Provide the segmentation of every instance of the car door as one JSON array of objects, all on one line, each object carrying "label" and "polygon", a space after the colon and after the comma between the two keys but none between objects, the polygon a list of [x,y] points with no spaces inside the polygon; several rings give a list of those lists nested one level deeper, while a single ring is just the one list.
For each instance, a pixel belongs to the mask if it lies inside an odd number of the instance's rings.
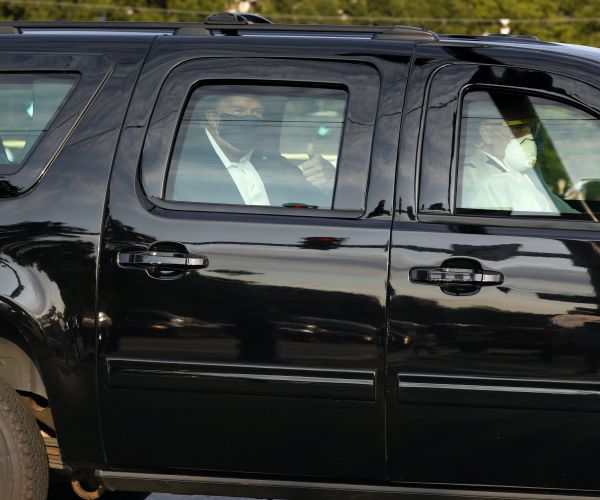
[{"label": "car door", "polygon": [[[280,40],[275,50],[271,40],[258,37],[234,42],[226,37],[162,37],[151,52],[132,103],[113,173],[105,223],[100,278],[100,310],[103,316],[99,358],[99,374],[103,433],[109,463],[114,466],[154,470],[172,468],[229,473],[262,473],[320,477],[383,478],[385,466],[383,380],[387,273],[394,173],[403,89],[395,83],[405,77],[411,43],[400,44],[394,64],[358,58],[351,62],[323,54],[324,49],[308,42],[302,57],[284,59],[275,55],[299,50],[303,40]],[[257,172],[276,176],[262,178],[270,204],[244,205],[224,163],[230,146],[217,148],[226,131],[211,129],[213,121],[230,120],[238,128],[234,138],[252,134],[252,153],[239,156],[235,168],[249,161]],[[317,189],[302,175],[307,160],[326,161],[335,174]],[[255,106],[252,118],[236,109],[219,107],[233,96]],[[240,132],[239,114],[245,118],[246,133]],[[385,110],[377,103],[388,96]]]},{"label": "car door", "polygon": [[[428,60],[443,59],[414,75],[414,84],[426,89],[425,99],[416,86],[408,99],[417,110],[424,101],[423,115],[409,117],[415,131],[422,117],[420,151],[417,132],[407,134],[398,189],[405,202],[393,229],[388,387],[391,397],[388,409],[389,473],[393,481],[463,485],[596,489],[600,487],[592,458],[600,435],[599,317],[600,236],[597,218],[599,115],[600,91],[592,85],[562,75],[559,56],[549,68],[548,55],[528,58],[529,70],[516,65],[520,52],[479,47],[471,50],[447,48],[443,54],[430,47],[420,54]],[[483,172],[471,157],[482,150],[487,129],[494,122],[523,126],[505,111],[516,103],[529,110],[528,131],[535,140],[536,164],[528,172],[544,183],[542,192],[518,191],[526,184],[533,187],[521,172],[497,172],[488,179],[470,180],[464,172],[471,167]],[[487,152],[488,167],[510,167],[507,146],[495,161]],[[554,210],[524,206],[540,195],[554,203]],[[418,202],[412,196],[411,177],[415,163],[419,168]],[[466,205],[465,189],[475,189],[477,204]],[[505,198],[501,203],[481,196],[488,191]],[[449,63],[448,52],[461,55]],[[518,193],[513,206],[505,200]],[[573,63],[571,70],[585,73]],[[465,64],[467,57],[478,64]]]}]

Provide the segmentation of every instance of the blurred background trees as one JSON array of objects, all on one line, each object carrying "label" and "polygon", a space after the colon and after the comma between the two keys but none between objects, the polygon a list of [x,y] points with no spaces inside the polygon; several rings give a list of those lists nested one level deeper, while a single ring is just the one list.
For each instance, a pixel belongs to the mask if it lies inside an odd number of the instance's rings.
[{"label": "blurred background trees", "polygon": [[381,25],[400,24],[420,26],[439,32],[472,34],[499,33],[502,28],[513,34],[534,34],[544,40],[600,46],[600,0],[349,0],[0,0],[1,17],[5,20],[120,20],[143,21],[202,21],[208,14],[221,11],[251,12],[263,15],[278,23],[343,24],[370,24]]}]

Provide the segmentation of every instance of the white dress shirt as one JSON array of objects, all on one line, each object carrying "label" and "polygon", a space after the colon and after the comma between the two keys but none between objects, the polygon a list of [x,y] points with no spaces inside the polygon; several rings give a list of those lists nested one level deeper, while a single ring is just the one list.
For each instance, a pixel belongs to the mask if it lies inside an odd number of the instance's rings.
[{"label": "white dress shirt", "polygon": [[250,161],[252,152],[241,158],[239,162],[231,162],[216,142],[208,130],[209,129],[205,129],[208,138],[212,146],[233,180],[246,205],[271,205],[265,189],[264,184],[260,176]]},{"label": "white dress shirt", "polygon": [[544,213],[556,213],[560,212],[546,191],[535,183],[525,172],[517,172],[512,170],[500,159],[486,152],[481,151],[472,158],[466,160],[463,170],[460,203],[459,208],[467,208]]}]

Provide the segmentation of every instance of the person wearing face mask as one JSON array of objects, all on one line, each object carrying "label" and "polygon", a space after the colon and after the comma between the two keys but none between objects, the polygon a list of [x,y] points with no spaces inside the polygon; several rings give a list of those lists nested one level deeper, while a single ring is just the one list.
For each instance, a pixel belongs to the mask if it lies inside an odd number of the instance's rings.
[{"label": "person wearing face mask", "polygon": [[167,199],[178,201],[197,201],[201,202],[272,206],[295,204],[324,207],[331,204],[331,193],[335,171],[332,165],[319,157],[312,156],[299,167],[280,155],[270,143],[269,127],[273,125],[264,119],[263,105],[257,97],[247,94],[219,95],[210,107],[205,110],[205,126],[199,130],[194,128],[194,149],[185,151],[176,149],[174,156],[177,160],[171,170],[167,184]]},{"label": "person wearing face mask", "polygon": [[[480,209],[557,214],[574,211],[571,207],[549,190],[537,166],[538,146],[536,139],[537,126],[533,110],[518,99],[513,102],[495,103],[501,106],[502,117],[481,120],[478,131],[481,141],[475,153],[466,159],[462,173],[462,190],[459,195],[459,207]],[[490,116],[489,110],[485,111]]]}]

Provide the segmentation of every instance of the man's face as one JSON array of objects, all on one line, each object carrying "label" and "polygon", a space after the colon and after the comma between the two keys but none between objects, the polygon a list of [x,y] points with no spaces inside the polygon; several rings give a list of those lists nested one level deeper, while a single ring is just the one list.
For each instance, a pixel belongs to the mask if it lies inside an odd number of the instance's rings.
[{"label": "man's face", "polygon": [[256,132],[256,120],[261,120],[264,115],[264,109],[262,104],[257,98],[247,95],[232,95],[220,98],[213,109],[206,111],[209,132],[222,147],[233,153],[243,153],[255,146],[252,132]]},{"label": "man's face", "polygon": [[242,95],[234,95],[230,96],[224,97],[217,102],[216,110],[219,115],[223,113],[238,116],[252,116],[261,119],[263,118],[264,110],[262,104],[254,97]]},{"label": "man's face", "polygon": [[517,120],[509,122],[500,119],[496,120],[489,120],[480,125],[480,134],[486,150],[495,156],[502,157],[509,142],[513,139],[518,139],[532,133],[532,129],[530,123],[525,120]]}]

